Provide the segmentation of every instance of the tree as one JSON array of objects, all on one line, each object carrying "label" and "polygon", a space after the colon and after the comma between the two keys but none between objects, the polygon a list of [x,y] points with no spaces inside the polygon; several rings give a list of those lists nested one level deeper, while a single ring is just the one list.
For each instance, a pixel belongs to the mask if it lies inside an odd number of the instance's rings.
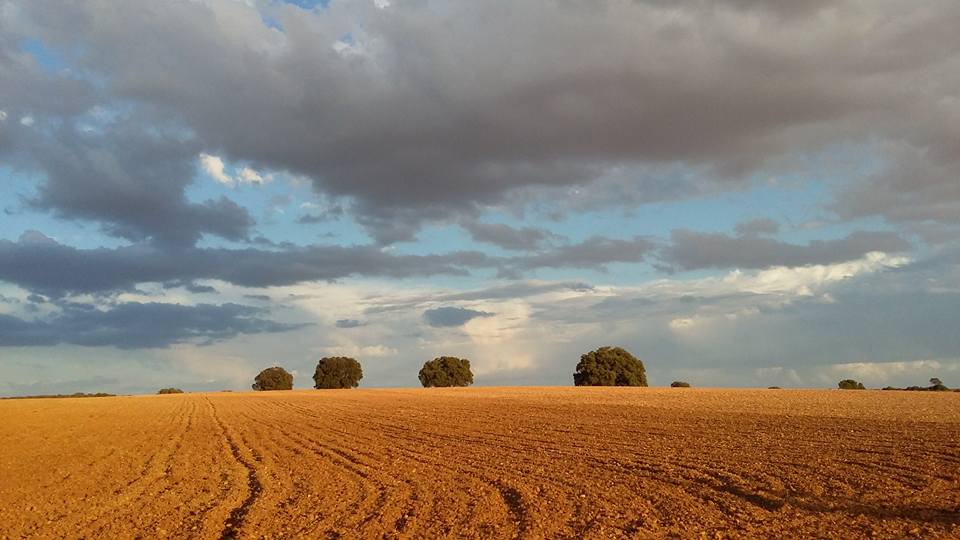
[{"label": "tree", "polygon": [[573,376],[575,386],[647,386],[647,380],[643,363],[623,348],[606,346],[582,355]]},{"label": "tree", "polygon": [[856,380],[850,379],[843,379],[838,384],[838,388],[846,390],[861,390],[865,389],[864,385]]},{"label": "tree", "polygon": [[261,391],[284,390],[291,390],[293,386],[293,376],[282,367],[270,367],[260,372],[255,378],[255,382],[252,386],[253,390]]},{"label": "tree", "polygon": [[938,378],[934,377],[929,379],[931,386],[939,386],[943,385],[942,381]]},{"label": "tree", "polygon": [[474,382],[469,360],[455,357],[442,356],[426,362],[419,372],[419,380],[424,387],[463,387],[468,386]]},{"label": "tree", "polygon": [[183,393],[183,390],[176,388],[171,387],[169,388],[161,388],[158,392],[158,394],[176,394]]},{"label": "tree", "polygon": [[676,388],[689,388],[690,386],[691,385],[687,382],[683,381],[673,381],[670,386]]},{"label": "tree", "polygon": [[361,365],[357,360],[347,357],[326,357],[319,360],[314,376],[315,388],[323,389],[353,388],[358,386],[360,380],[363,376]]}]

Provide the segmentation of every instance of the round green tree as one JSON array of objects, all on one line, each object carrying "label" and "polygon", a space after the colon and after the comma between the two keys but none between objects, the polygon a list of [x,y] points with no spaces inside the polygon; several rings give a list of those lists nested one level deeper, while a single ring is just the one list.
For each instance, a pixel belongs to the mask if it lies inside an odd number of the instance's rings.
[{"label": "round green tree", "polygon": [[851,379],[844,379],[839,382],[837,386],[841,389],[850,390],[861,390],[865,389],[863,384],[855,380]]},{"label": "round green tree", "polygon": [[426,362],[419,372],[419,380],[424,387],[461,387],[468,386],[474,382],[469,360],[453,357],[442,356]]},{"label": "round green tree", "polygon": [[361,365],[357,360],[347,357],[326,357],[319,360],[313,378],[315,382],[315,388],[320,389],[329,389],[352,388],[357,387],[363,376]]},{"label": "round green tree", "polygon": [[282,367],[270,367],[262,371],[255,377],[255,381],[252,386],[253,390],[261,391],[284,390],[291,390],[293,386],[293,376]]},{"label": "round green tree", "polygon": [[647,386],[647,380],[643,363],[623,348],[606,346],[582,355],[573,376],[575,386]]}]

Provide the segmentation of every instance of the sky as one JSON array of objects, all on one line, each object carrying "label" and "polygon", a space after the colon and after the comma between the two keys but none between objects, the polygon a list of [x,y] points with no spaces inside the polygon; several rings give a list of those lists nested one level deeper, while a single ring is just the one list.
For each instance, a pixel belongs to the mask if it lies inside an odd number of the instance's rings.
[{"label": "sky", "polygon": [[88,392],[141,393],[172,385],[187,390],[247,389],[260,369],[279,364],[295,374],[295,387],[308,388],[319,357],[347,355],[363,363],[363,387],[415,386],[422,362],[446,354],[471,359],[477,385],[569,385],[580,354],[604,345],[620,345],[644,361],[651,385],[828,387],[850,377],[872,386],[924,384],[932,376],[960,386],[960,4],[953,0],[712,0],[549,0],[462,2],[415,0],[304,1],[232,0],[0,0],[0,395]]}]

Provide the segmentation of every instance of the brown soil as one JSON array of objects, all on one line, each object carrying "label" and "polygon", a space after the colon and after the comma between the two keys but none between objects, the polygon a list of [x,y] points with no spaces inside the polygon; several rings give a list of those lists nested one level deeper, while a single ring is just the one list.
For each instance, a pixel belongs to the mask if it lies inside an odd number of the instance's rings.
[{"label": "brown soil", "polygon": [[485,389],[365,390],[195,394],[92,399],[12,400],[0,403],[0,537],[392,538],[827,537],[960,537],[960,394],[857,391],[549,388]]}]

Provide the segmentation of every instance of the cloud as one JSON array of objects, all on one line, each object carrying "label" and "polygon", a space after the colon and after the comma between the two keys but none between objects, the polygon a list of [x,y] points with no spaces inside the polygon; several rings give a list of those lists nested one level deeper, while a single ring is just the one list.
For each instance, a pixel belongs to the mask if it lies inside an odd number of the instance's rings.
[{"label": "cloud", "polygon": [[342,329],[355,328],[360,327],[364,325],[361,321],[354,319],[340,319],[336,321],[335,326]]},{"label": "cloud", "polygon": [[199,158],[202,166],[206,173],[219,183],[230,186],[234,184],[234,179],[225,173],[225,165],[221,158],[204,153],[200,153]]},{"label": "cloud", "polygon": [[871,252],[899,253],[909,250],[911,245],[896,233],[888,232],[870,232],[858,231],[838,240],[814,240],[805,245],[789,244],[772,239],[753,236],[731,237],[721,233],[703,233],[686,230],[674,230],[671,235],[671,244],[660,251],[659,256],[667,265],[684,270],[711,268],[767,268],[775,266],[786,266],[790,267],[821,264],[829,264],[858,259]]},{"label": "cloud", "polygon": [[[486,2],[481,6],[438,6],[426,1],[379,9],[371,3],[335,3],[320,11],[223,1],[173,3],[158,18],[147,0],[127,3],[122,10],[97,1],[64,8],[61,2],[37,0],[22,7],[8,24],[17,36],[26,32],[70,54],[67,59],[99,82],[108,95],[176,119],[202,149],[215,148],[232,161],[252,162],[310,177],[321,193],[349,198],[371,233],[385,244],[425,220],[449,218],[506,201],[519,189],[585,189],[614,174],[635,178],[624,192],[643,190],[640,171],[657,166],[683,166],[702,170],[701,179],[721,189],[737,186],[756,172],[806,171],[796,156],[825,151],[844,143],[891,142],[929,158],[922,177],[905,176],[895,170],[884,191],[899,196],[855,211],[894,214],[913,211],[890,203],[897,201],[932,219],[953,219],[945,210],[960,197],[948,181],[955,169],[957,57],[943,54],[958,42],[951,22],[960,8],[951,0],[934,0],[905,17],[899,2],[818,1],[795,8],[729,0],[706,7],[700,2],[604,2],[598,5],[569,2]],[[507,40],[490,41],[486,20],[501,20]],[[910,81],[931,80],[919,94]],[[633,51],[627,62],[616,51]]]},{"label": "cloud", "polygon": [[739,236],[773,235],[778,233],[780,226],[778,222],[769,218],[760,218],[752,220],[744,221],[736,224],[735,229]]},{"label": "cloud", "polygon": [[276,322],[256,317],[266,312],[261,309],[230,303],[220,305],[202,304],[191,306],[175,304],[126,302],[102,310],[90,305],[76,304],[61,304],[61,312],[48,318],[26,320],[10,315],[0,315],[0,347],[49,346],[64,344],[92,347],[112,346],[123,349],[162,348],[173,344],[191,342],[208,343],[231,338],[241,334],[288,331],[304,326]]},{"label": "cloud", "polygon": [[591,238],[583,243],[569,245],[528,256],[500,258],[473,251],[460,251],[434,255],[412,255],[396,254],[375,246],[314,245],[302,247],[287,245],[271,250],[182,247],[141,244],[111,248],[79,249],[52,242],[13,242],[0,239],[0,279],[32,291],[53,296],[81,293],[107,293],[132,289],[138,283],[192,282],[198,280],[213,279],[247,287],[267,287],[313,281],[329,281],[353,276],[403,278],[443,275],[468,275],[475,270],[487,268],[511,275],[544,267],[600,268],[611,262],[638,262],[653,245],[645,239],[621,240]]},{"label": "cloud", "polygon": [[188,201],[185,191],[193,176],[194,143],[153,133],[131,120],[114,125],[106,133],[84,134],[64,129],[49,138],[37,137],[29,146],[29,157],[45,176],[35,196],[28,197],[26,202],[32,209],[49,211],[60,218],[89,220],[99,223],[107,234],[134,241],[152,241],[159,244],[192,245],[205,233],[233,240],[245,240],[254,221],[247,210],[226,197],[198,202]]},{"label": "cloud", "polygon": [[882,384],[894,377],[902,379],[906,376],[912,377],[916,380],[915,385],[926,385],[930,377],[946,375],[947,372],[960,372],[960,359],[956,358],[949,359],[931,359],[885,362],[851,362],[832,365],[822,371],[836,377],[852,377],[869,384]]},{"label": "cloud", "polygon": [[442,307],[426,310],[423,314],[424,318],[429,325],[435,327],[452,327],[461,326],[473,319],[480,317],[489,317],[495,315],[491,313],[464,308],[454,307]]},{"label": "cloud", "polygon": [[237,178],[240,182],[248,184],[261,184],[269,180],[269,176],[265,177],[255,170],[249,167],[242,167],[237,174]]},{"label": "cloud", "polygon": [[297,218],[296,222],[300,224],[313,224],[333,221],[338,219],[344,215],[344,209],[339,204],[325,208],[318,212],[310,213],[306,213]]},{"label": "cloud", "polygon": [[467,221],[460,224],[471,236],[475,241],[489,243],[508,250],[530,251],[540,248],[547,242],[558,237],[547,230],[531,227],[515,228],[505,224],[495,223],[484,223],[476,221]]},{"label": "cloud", "polygon": [[525,256],[519,256],[504,260],[500,270],[501,275],[514,277],[525,271],[543,268],[582,268],[598,270],[604,270],[609,263],[641,263],[656,245],[649,239],[639,235],[627,240],[593,236],[579,243],[563,245]]},{"label": "cloud", "polygon": [[436,275],[464,275],[471,266],[485,264],[487,256],[474,252],[459,252],[443,255],[394,255],[372,247],[315,246],[275,251],[243,249],[160,248],[148,245],[132,245],[113,249],[103,248],[84,250],[61,245],[26,244],[0,240],[0,279],[40,293],[56,296],[72,293],[100,293],[132,289],[137,283],[151,282],[190,281],[200,279],[213,279],[248,287],[261,287],[292,284],[306,281],[333,280],[355,275],[392,277],[396,278]]},{"label": "cloud", "polygon": [[232,176],[226,172],[226,166],[222,158],[217,156],[201,152],[198,157],[202,168],[209,176],[219,183],[229,187],[233,187],[239,184],[262,184],[269,180],[269,176],[265,177],[253,168],[246,166],[238,169],[235,176]]},{"label": "cloud", "polygon": [[868,178],[864,182],[848,186],[838,194],[832,208],[846,218],[854,218],[868,216],[882,216],[893,222],[914,224],[933,223],[960,225],[960,184],[957,180],[960,169],[959,145],[937,137],[947,137],[956,140],[956,134],[946,135],[954,129],[944,126],[931,126],[931,132],[923,133],[924,144],[888,144],[882,149],[886,165],[881,171]]}]

